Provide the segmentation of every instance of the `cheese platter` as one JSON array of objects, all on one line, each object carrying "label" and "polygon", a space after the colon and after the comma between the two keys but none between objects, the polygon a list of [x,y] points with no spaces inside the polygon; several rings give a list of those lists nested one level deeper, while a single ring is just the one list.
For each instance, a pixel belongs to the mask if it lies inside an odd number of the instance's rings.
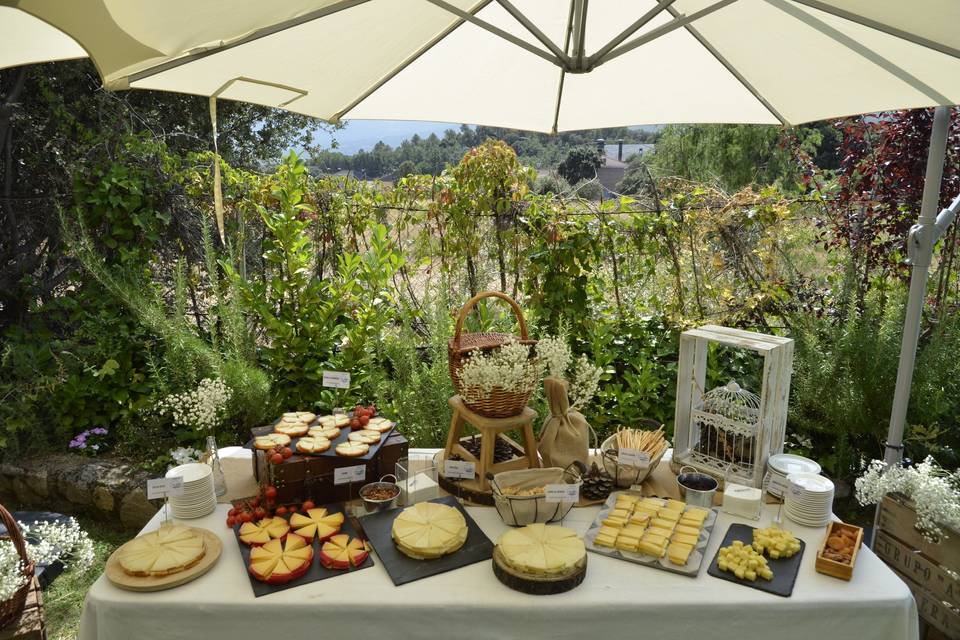
[{"label": "cheese platter", "polygon": [[209,530],[167,523],[158,529],[139,536],[129,541],[114,551],[107,561],[104,572],[109,581],[119,588],[132,591],[151,592],[173,588],[195,580],[210,570],[220,557],[222,549],[221,539]]},{"label": "cheese platter", "polygon": [[[708,569],[708,575],[783,597],[788,597],[792,594],[805,548],[805,543],[788,532],[781,530],[781,535],[789,536],[792,546],[787,553],[771,553],[763,547],[766,536],[758,537],[758,533],[762,535],[772,529],[757,529],[746,524],[732,523],[729,528],[721,544]],[[752,549],[765,557],[760,564],[770,570],[768,575],[746,576],[742,578],[736,573],[733,564],[726,556],[741,550]],[[758,549],[753,548],[756,541]]]},{"label": "cheese platter", "polygon": [[274,446],[289,447],[293,456],[285,456],[280,464],[285,463],[294,456],[314,457],[319,456],[345,459],[350,458],[365,461],[373,459],[381,447],[389,439],[396,427],[396,422],[381,416],[371,418],[366,415],[364,423],[356,422],[352,414],[347,414],[316,416],[312,414],[304,414],[303,421],[291,422],[294,418],[282,416],[269,425],[251,429],[252,438],[245,444],[246,448],[270,451]]},{"label": "cheese platter", "polygon": [[255,597],[260,597],[305,584],[372,567],[374,563],[369,554],[364,537],[360,536],[340,504],[332,504],[299,513],[236,524],[234,530],[244,565]]},{"label": "cheese platter", "polygon": [[359,518],[360,525],[391,578],[397,586],[479,562],[491,559],[494,546],[454,496],[446,496],[434,500],[418,503],[410,507],[381,511]]},{"label": "cheese platter", "polygon": [[533,595],[549,595],[569,591],[582,583],[586,574],[587,556],[584,544],[574,530],[561,526],[535,523],[507,531],[500,537],[493,553],[493,572],[500,582],[512,589]]},{"label": "cheese platter", "polygon": [[697,577],[717,518],[717,510],[690,506],[677,500],[648,497],[629,491],[617,491],[610,495],[584,537],[587,550],[610,557],[690,577]]}]

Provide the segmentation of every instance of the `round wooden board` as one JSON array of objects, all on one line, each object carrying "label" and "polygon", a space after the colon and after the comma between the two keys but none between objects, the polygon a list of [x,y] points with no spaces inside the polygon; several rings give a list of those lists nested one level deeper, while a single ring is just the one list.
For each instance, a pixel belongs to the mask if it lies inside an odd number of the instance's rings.
[{"label": "round wooden board", "polygon": [[499,548],[495,546],[492,561],[494,574],[505,585],[515,590],[532,595],[550,595],[569,591],[581,584],[585,577],[587,565],[587,559],[586,554],[570,571],[552,576],[535,575],[522,573],[506,565]]},{"label": "round wooden board", "polygon": [[118,554],[129,542],[123,545],[113,552],[107,561],[104,572],[111,583],[120,588],[133,591],[144,592],[158,591],[173,588],[187,583],[201,576],[210,570],[216,563],[222,551],[222,542],[215,534],[208,530],[200,528],[190,528],[194,531],[202,535],[205,546],[205,553],[198,563],[182,571],[164,577],[132,576],[123,571],[118,559]]}]

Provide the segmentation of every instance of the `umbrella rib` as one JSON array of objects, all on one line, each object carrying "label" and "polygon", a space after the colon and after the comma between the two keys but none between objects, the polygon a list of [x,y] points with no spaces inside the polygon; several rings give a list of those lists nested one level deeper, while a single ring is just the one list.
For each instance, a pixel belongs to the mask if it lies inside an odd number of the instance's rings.
[{"label": "umbrella rib", "polygon": [[896,64],[811,14],[799,8],[786,0],[766,0],[767,3],[852,51],[891,74],[940,105],[951,105],[955,102]]},{"label": "umbrella rib", "polygon": [[562,68],[564,62],[552,54],[486,21],[443,0],[426,0],[429,2],[481,28]]},{"label": "umbrella rib", "polygon": [[559,59],[569,63],[568,56],[540,29],[524,14],[514,5],[508,0],[497,0],[498,3],[507,11],[523,26],[542,43]]},{"label": "umbrella rib", "polygon": [[126,79],[129,84],[200,59],[240,46],[277,33],[339,12],[368,2],[371,0],[342,0],[328,6],[256,31],[249,35],[234,41],[226,42],[214,48],[191,53],[158,65],[128,75]]},{"label": "umbrella rib", "polygon": [[[694,26],[687,24],[683,26],[716,60],[726,68],[728,72],[732,75],[784,126],[790,126],[788,122],[760,93],[753,84],[748,81]],[[666,9],[674,18],[678,17],[673,7]]]},{"label": "umbrella rib", "polygon": [[[414,53],[408,58],[343,108],[332,116],[328,121],[336,123],[360,103],[400,73],[424,54],[466,22],[462,17],[449,26]],[[476,13],[490,4],[494,0],[481,0],[469,13]]]},{"label": "umbrella rib", "polygon": [[928,48],[952,57],[960,58],[960,50],[932,40],[917,35],[833,6],[817,0],[792,0],[793,2],[813,8],[848,21],[852,22],[923,47]]},{"label": "umbrella rib", "polygon": [[655,17],[661,13],[677,0],[660,0],[658,4],[644,14],[636,21],[628,27],[589,57],[588,65],[594,61],[600,59],[648,23]]},{"label": "umbrella rib", "polygon": [[[551,129],[551,133],[556,134],[558,129],[558,122],[562,96],[565,80],[566,70],[561,67],[557,95],[555,106],[553,122]],[[576,0],[571,0],[569,15],[564,42],[564,53],[568,54],[572,35],[574,14],[576,7]]]},{"label": "umbrella rib", "polygon": [[731,4],[737,0],[721,0],[691,14],[678,14],[676,18],[670,22],[653,29],[635,39],[623,44],[609,52],[603,57],[595,61],[589,70],[598,66],[661,37],[677,29],[693,22]]}]

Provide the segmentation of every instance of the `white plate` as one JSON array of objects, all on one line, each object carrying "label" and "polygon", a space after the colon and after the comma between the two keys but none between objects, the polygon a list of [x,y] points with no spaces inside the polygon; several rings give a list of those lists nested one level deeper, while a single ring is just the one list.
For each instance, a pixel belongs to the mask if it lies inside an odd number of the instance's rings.
[{"label": "white plate", "polygon": [[212,469],[209,465],[202,463],[187,463],[170,469],[166,474],[165,478],[182,477],[185,485],[203,480],[208,476],[212,476]]},{"label": "white plate", "polygon": [[822,471],[820,465],[814,461],[804,457],[792,454],[782,454],[773,454],[768,460],[768,466],[780,475],[785,476],[794,473],[813,473],[818,474]]},{"label": "white plate", "polygon": [[812,473],[791,473],[787,478],[791,484],[799,486],[805,493],[814,494],[834,493],[834,483],[830,480],[818,474]]}]

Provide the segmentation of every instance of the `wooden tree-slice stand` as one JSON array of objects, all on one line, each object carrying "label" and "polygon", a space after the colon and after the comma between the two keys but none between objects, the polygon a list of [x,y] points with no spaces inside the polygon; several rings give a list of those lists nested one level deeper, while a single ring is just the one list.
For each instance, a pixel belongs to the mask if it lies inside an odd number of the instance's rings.
[{"label": "wooden tree-slice stand", "polygon": [[581,584],[585,577],[587,565],[587,559],[586,555],[569,571],[549,576],[523,573],[507,565],[504,560],[499,548],[495,546],[492,561],[494,574],[503,584],[514,590],[533,595],[550,595],[569,591]]},{"label": "wooden tree-slice stand", "polygon": [[194,565],[182,571],[169,575],[160,577],[144,576],[131,576],[124,571],[119,562],[119,554],[132,540],[119,547],[108,559],[104,572],[111,583],[120,588],[132,591],[145,592],[159,591],[176,587],[192,581],[208,572],[216,563],[222,551],[222,543],[219,537],[208,530],[200,528],[190,528],[203,536],[205,552],[202,558]]}]

